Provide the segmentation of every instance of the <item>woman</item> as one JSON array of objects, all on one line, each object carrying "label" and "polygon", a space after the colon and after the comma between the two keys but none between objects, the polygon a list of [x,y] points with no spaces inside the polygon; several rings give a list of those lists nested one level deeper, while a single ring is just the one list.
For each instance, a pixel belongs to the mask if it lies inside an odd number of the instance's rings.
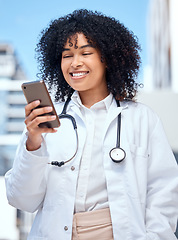
[{"label": "woman", "polygon": [[[71,14],[53,21],[43,32],[37,48],[41,69],[42,77],[55,91],[56,109],[59,115],[64,107],[64,101],[68,97],[67,113],[75,118],[78,129],[78,150],[74,158],[61,167],[49,164],[64,161],[68,161],[75,152],[76,146],[76,137],[71,124],[67,119],[61,119],[61,125],[59,129],[39,128],[38,124],[50,120],[54,120],[54,116],[41,116],[41,114],[50,112],[52,108],[48,107],[33,109],[39,105],[39,100],[28,104],[25,109],[26,118],[25,122],[26,128],[18,148],[13,167],[6,175],[7,196],[10,204],[15,207],[30,212],[38,211],[28,239],[47,239],[54,240],[85,239],[110,240],[114,239],[131,240],[171,240],[176,239],[174,234],[177,218],[178,174],[177,165],[167,141],[159,118],[147,107],[133,101],[137,91],[137,85],[135,81],[140,66],[139,46],[134,35],[118,21],[98,13],[85,10],[78,10]],[[111,151],[119,143],[123,150],[121,159]],[[120,128],[118,122],[121,122],[120,139],[118,132]]]}]

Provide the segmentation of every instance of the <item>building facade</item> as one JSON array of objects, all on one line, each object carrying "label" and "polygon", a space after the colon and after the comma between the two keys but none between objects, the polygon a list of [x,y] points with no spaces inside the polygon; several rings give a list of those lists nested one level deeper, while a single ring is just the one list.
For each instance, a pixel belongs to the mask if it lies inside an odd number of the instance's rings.
[{"label": "building facade", "polygon": [[[176,159],[178,163],[178,109],[177,105],[178,101],[178,73],[177,69],[178,65],[178,16],[178,0],[150,0],[148,19],[148,35],[147,40],[148,44],[149,64],[146,68],[146,74],[144,78],[144,83],[145,87],[143,91],[142,90],[138,96],[138,100],[143,103],[149,106],[158,114],[162,121],[168,140],[173,151]],[[176,236],[178,237],[178,230],[177,228]]]},{"label": "building facade", "polygon": [[178,0],[150,0],[148,20],[148,38],[149,54],[149,58],[151,66],[151,75],[148,79],[145,85],[151,85],[153,89],[168,89],[178,93],[178,72],[177,70],[178,62],[177,58],[178,54],[178,16],[177,12],[178,8]]},{"label": "building facade", "polygon": [[0,107],[1,111],[0,118],[0,177],[1,191],[4,192],[0,199],[1,212],[0,217],[0,239],[17,240],[21,240],[26,239],[29,228],[31,226],[33,215],[22,212],[8,205],[7,200],[5,194],[5,185],[3,184],[4,180],[3,175],[4,177],[5,172],[11,168],[13,161],[17,145],[20,139],[20,137],[24,128],[24,108],[26,101],[21,89],[21,84],[28,80],[20,64],[12,46],[5,43],[1,43],[0,46]]},{"label": "building facade", "polygon": [[178,120],[178,110],[177,106],[178,98],[178,73],[177,69],[178,65],[178,16],[177,12],[178,8],[178,0],[150,0],[148,18],[148,41],[149,63],[150,65],[149,70],[149,74],[145,77],[144,81],[145,89],[141,94],[139,99],[143,102],[152,107],[158,114],[163,122],[166,132],[168,139],[178,161],[178,128],[177,124]]},{"label": "building facade", "polygon": [[12,46],[8,44],[0,44],[0,106],[1,110],[0,121],[0,175],[4,175],[5,172],[12,166],[12,162],[14,157],[14,153],[20,136],[23,130],[24,126],[24,111],[25,99],[21,90],[21,83],[27,80],[27,78],[19,63]]}]

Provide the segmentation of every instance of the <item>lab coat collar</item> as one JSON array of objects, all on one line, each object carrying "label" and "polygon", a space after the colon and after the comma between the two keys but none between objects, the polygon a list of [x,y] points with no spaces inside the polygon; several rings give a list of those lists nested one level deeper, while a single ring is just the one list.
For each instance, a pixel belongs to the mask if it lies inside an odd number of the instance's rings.
[{"label": "lab coat collar", "polygon": [[[106,124],[108,127],[110,123],[124,110],[128,107],[128,106],[127,102],[120,102],[120,107],[118,107],[116,102],[113,96],[112,97],[111,103],[109,109],[107,105],[106,108],[108,108],[108,115],[107,117]],[[84,122],[83,116],[81,112],[81,106],[82,104],[80,98],[78,98],[78,93],[79,92],[75,91],[72,96],[68,108],[68,112],[70,109],[71,108]],[[107,102],[106,100],[106,103],[104,104],[107,104]],[[79,99],[76,99],[77,98]]]},{"label": "lab coat collar", "polygon": [[[94,104],[92,107],[102,102],[104,103],[102,104],[104,104],[107,111],[108,111],[110,107],[113,100],[113,95],[110,93],[107,97],[99,102]],[[74,103],[75,104],[80,108],[83,107],[85,108],[86,107],[82,104],[81,99],[78,92],[76,91],[75,91],[72,96],[71,99]]]},{"label": "lab coat collar", "polygon": [[[84,108],[85,106],[84,107],[81,101],[80,97],[77,91],[75,91],[72,96],[71,98],[71,102],[70,102],[68,110],[69,109],[71,108],[83,121],[83,116],[81,112],[81,108]],[[107,110],[108,112],[113,101],[113,96],[111,93],[103,100],[102,100]]]}]

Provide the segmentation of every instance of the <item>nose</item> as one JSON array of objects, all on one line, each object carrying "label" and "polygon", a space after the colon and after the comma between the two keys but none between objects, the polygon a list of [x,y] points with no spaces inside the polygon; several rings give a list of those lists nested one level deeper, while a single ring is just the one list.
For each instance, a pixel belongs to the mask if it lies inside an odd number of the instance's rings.
[{"label": "nose", "polygon": [[80,56],[75,55],[72,60],[71,65],[73,68],[80,68],[78,67],[82,66],[83,63],[80,57]]}]

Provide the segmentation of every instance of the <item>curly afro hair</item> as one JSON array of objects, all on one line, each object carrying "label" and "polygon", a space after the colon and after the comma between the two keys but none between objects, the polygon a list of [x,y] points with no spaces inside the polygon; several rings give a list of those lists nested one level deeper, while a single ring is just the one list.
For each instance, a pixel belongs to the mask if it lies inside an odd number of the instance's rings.
[{"label": "curly afro hair", "polygon": [[138,74],[141,61],[139,53],[140,49],[136,36],[117,20],[106,16],[98,12],[94,12],[84,9],[76,10],[72,13],[51,22],[48,27],[41,32],[41,37],[36,49],[40,72],[40,78],[47,82],[50,89],[55,86],[55,101],[59,100],[63,101],[72,94],[74,90],[71,88],[65,80],[61,68],[61,64],[62,50],[68,39],[69,39],[77,33],[83,33],[89,42],[94,43],[99,50],[103,59],[106,63],[107,67],[106,72],[106,77],[108,89],[114,96],[117,99],[121,101],[124,99],[133,99],[137,92],[138,85],[135,80]]}]

